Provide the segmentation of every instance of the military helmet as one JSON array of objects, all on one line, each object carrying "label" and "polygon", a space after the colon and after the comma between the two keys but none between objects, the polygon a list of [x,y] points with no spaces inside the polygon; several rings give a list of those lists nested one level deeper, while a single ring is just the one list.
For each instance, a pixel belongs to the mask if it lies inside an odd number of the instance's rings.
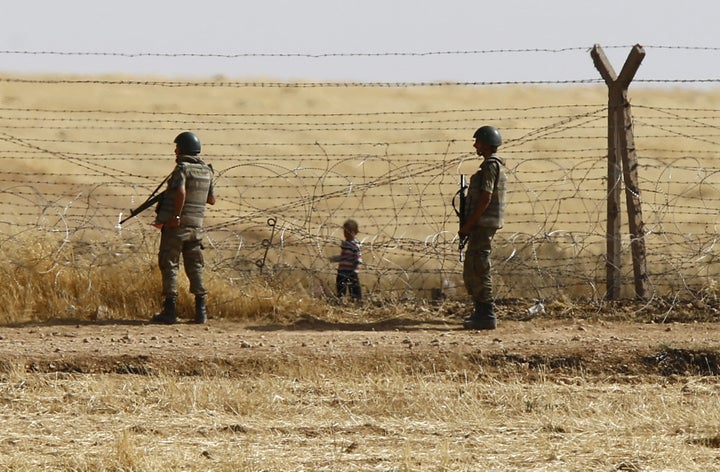
[{"label": "military helmet", "polygon": [[484,143],[488,145],[498,147],[502,145],[502,138],[498,130],[492,126],[486,125],[481,127],[474,133],[473,138],[479,140]]},{"label": "military helmet", "polygon": [[178,147],[179,151],[184,154],[193,155],[198,155],[201,151],[201,144],[199,139],[194,133],[187,131],[181,133],[175,138],[174,142]]}]

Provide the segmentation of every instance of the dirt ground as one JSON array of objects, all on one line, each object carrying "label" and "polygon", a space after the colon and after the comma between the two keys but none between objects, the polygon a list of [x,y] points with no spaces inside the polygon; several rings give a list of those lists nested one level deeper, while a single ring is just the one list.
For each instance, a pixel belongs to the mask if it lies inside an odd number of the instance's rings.
[{"label": "dirt ground", "polygon": [[[135,320],[65,320],[0,327],[0,370],[19,367],[31,372],[104,373],[129,373],[138,374],[171,373],[182,375],[221,374],[225,376],[247,375],[256,370],[315,361],[340,368],[343,359],[395,359],[398,366],[433,369],[456,368],[459,361],[474,364],[486,374],[505,376],[569,378],[580,375],[586,378],[629,381],[654,381],[688,375],[720,375],[720,325],[707,316],[686,317],[689,322],[641,320],[604,320],[601,313],[588,320],[576,317],[520,319],[510,316],[506,307],[500,307],[498,330],[485,332],[466,331],[461,328],[460,315],[426,313],[421,317],[408,315],[372,322],[330,322],[306,315],[291,323],[254,323],[212,319],[205,326],[181,322],[173,326],[155,325]],[[693,313],[709,314],[707,307]]]}]

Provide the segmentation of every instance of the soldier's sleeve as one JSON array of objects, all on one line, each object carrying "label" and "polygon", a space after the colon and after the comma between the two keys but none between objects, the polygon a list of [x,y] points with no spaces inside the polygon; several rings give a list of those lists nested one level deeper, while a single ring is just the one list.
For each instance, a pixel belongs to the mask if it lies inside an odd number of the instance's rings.
[{"label": "soldier's sleeve", "polygon": [[185,171],[183,166],[177,165],[174,169],[168,182],[168,189],[178,188],[185,185],[186,181]]},{"label": "soldier's sleeve", "polygon": [[491,162],[484,166],[481,175],[481,182],[480,186],[481,190],[493,193],[495,185],[499,171],[499,164],[495,162]]}]

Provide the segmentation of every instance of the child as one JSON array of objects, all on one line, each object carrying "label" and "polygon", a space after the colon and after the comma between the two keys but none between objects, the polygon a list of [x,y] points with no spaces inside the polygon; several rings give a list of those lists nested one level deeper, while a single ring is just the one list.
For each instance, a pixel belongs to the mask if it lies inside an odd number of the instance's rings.
[{"label": "child", "polygon": [[346,292],[357,302],[362,302],[362,296],[358,273],[362,260],[360,245],[356,238],[359,231],[358,224],[355,220],[349,219],[343,223],[344,236],[345,240],[341,244],[341,251],[340,255],[328,257],[330,261],[338,263],[336,283],[337,293],[338,298],[342,298]]}]

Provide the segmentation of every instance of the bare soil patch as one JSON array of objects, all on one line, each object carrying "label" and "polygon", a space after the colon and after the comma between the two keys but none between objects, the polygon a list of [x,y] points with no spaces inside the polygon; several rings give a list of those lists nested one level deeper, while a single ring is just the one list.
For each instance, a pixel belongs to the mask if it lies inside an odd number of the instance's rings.
[{"label": "bare soil patch", "polygon": [[500,306],[499,329],[487,333],[462,330],[459,310],[424,311],[420,316],[408,315],[367,322],[359,320],[324,320],[308,315],[284,322],[244,322],[216,319],[203,326],[182,322],[173,326],[154,325],[138,320],[63,320],[0,327],[0,366],[24,366],[28,371],[41,372],[155,374],[243,376],[270,369],[287,369],[309,363],[316,363],[341,374],[344,359],[352,359],[354,364],[373,368],[373,359],[392,360],[397,367],[415,371],[467,369],[500,378],[521,376],[525,379],[581,376],[588,380],[656,381],[680,376],[720,374],[720,325],[710,320],[714,315],[706,306],[702,311],[691,307],[693,315],[673,315],[690,321],[657,322],[661,315],[643,315],[647,321],[618,319],[617,312],[604,321],[598,312],[586,318],[571,317],[563,319],[520,319],[518,307]]}]

